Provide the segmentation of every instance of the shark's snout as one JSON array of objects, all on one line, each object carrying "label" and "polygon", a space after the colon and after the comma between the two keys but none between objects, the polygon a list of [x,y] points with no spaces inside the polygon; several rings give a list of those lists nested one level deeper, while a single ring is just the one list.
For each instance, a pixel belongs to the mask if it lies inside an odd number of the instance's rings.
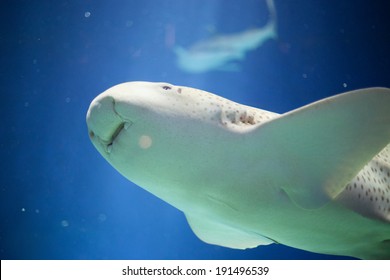
[{"label": "shark's snout", "polygon": [[132,124],[130,120],[125,120],[116,112],[115,107],[115,99],[110,96],[98,96],[92,101],[90,106],[88,110],[86,120],[90,138],[94,145],[98,148],[103,148],[105,152],[110,153],[113,144],[115,140],[122,131],[123,129],[127,130]]}]

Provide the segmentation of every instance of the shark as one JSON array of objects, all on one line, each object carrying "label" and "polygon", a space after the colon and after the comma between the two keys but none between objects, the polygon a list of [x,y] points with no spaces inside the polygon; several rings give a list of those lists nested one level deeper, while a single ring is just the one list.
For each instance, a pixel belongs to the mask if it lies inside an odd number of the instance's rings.
[{"label": "shark", "polygon": [[113,167],[129,180],[183,212],[193,232],[206,243],[237,249],[245,249],[275,243],[318,253],[355,257],[363,259],[390,259],[390,88],[366,88],[335,95],[282,114],[240,104],[203,90],[161,82],[128,82],[111,87],[93,99],[87,112],[86,119],[90,139],[97,150]]},{"label": "shark", "polygon": [[277,25],[275,6],[273,0],[266,0],[270,15],[270,18],[268,22],[264,27],[249,29],[237,34],[219,35],[196,43],[187,49],[180,46],[175,46],[174,51],[177,57],[177,64],[179,68],[187,72],[194,73],[200,73],[212,70],[219,70],[234,71],[239,70],[239,66],[233,61],[243,60],[247,52],[257,49],[267,41],[277,37],[276,25]]}]

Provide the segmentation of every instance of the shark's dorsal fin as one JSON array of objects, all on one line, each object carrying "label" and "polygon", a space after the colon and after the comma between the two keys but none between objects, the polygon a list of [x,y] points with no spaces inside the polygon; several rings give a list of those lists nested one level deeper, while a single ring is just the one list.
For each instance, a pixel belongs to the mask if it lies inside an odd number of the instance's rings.
[{"label": "shark's dorsal fin", "polygon": [[284,172],[288,173],[287,178],[294,178],[294,181],[284,182],[282,188],[295,203],[304,208],[318,208],[337,197],[356,174],[377,154],[390,142],[390,90],[383,88],[370,88],[349,92],[331,97],[308,105],[282,115],[276,119],[257,127],[251,134],[258,134],[258,145],[268,145],[280,158],[279,163]]}]

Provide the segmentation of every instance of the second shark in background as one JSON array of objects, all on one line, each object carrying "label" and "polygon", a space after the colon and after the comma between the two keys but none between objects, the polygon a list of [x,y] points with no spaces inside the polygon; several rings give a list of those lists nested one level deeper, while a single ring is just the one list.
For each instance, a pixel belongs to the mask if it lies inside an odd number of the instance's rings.
[{"label": "second shark in background", "polygon": [[243,32],[229,35],[219,35],[203,41],[201,41],[186,49],[178,45],[174,50],[177,56],[177,64],[179,68],[187,72],[194,73],[199,73],[214,70],[218,70],[231,71],[238,70],[238,66],[233,62],[236,60],[240,60],[244,59],[246,53],[259,47],[265,42],[269,40],[277,37],[276,26],[276,10],[273,0],[266,0],[267,5],[270,14],[270,18],[267,24],[261,28],[250,29]]}]

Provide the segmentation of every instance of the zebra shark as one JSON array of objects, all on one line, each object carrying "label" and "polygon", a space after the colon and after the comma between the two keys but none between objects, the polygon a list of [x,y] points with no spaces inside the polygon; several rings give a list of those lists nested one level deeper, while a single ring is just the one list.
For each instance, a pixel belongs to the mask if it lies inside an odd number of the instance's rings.
[{"label": "zebra shark", "polygon": [[129,82],[112,87],[99,95],[92,101],[87,114],[87,122],[90,139],[102,156],[125,177],[183,212],[195,234],[204,242],[231,248],[242,249],[277,243],[313,252],[349,256],[370,259],[390,259],[390,88],[371,88],[356,90],[324,99],[280,115],[276,113],[240,104],[208,92],[192,88],[165,83]]}]

